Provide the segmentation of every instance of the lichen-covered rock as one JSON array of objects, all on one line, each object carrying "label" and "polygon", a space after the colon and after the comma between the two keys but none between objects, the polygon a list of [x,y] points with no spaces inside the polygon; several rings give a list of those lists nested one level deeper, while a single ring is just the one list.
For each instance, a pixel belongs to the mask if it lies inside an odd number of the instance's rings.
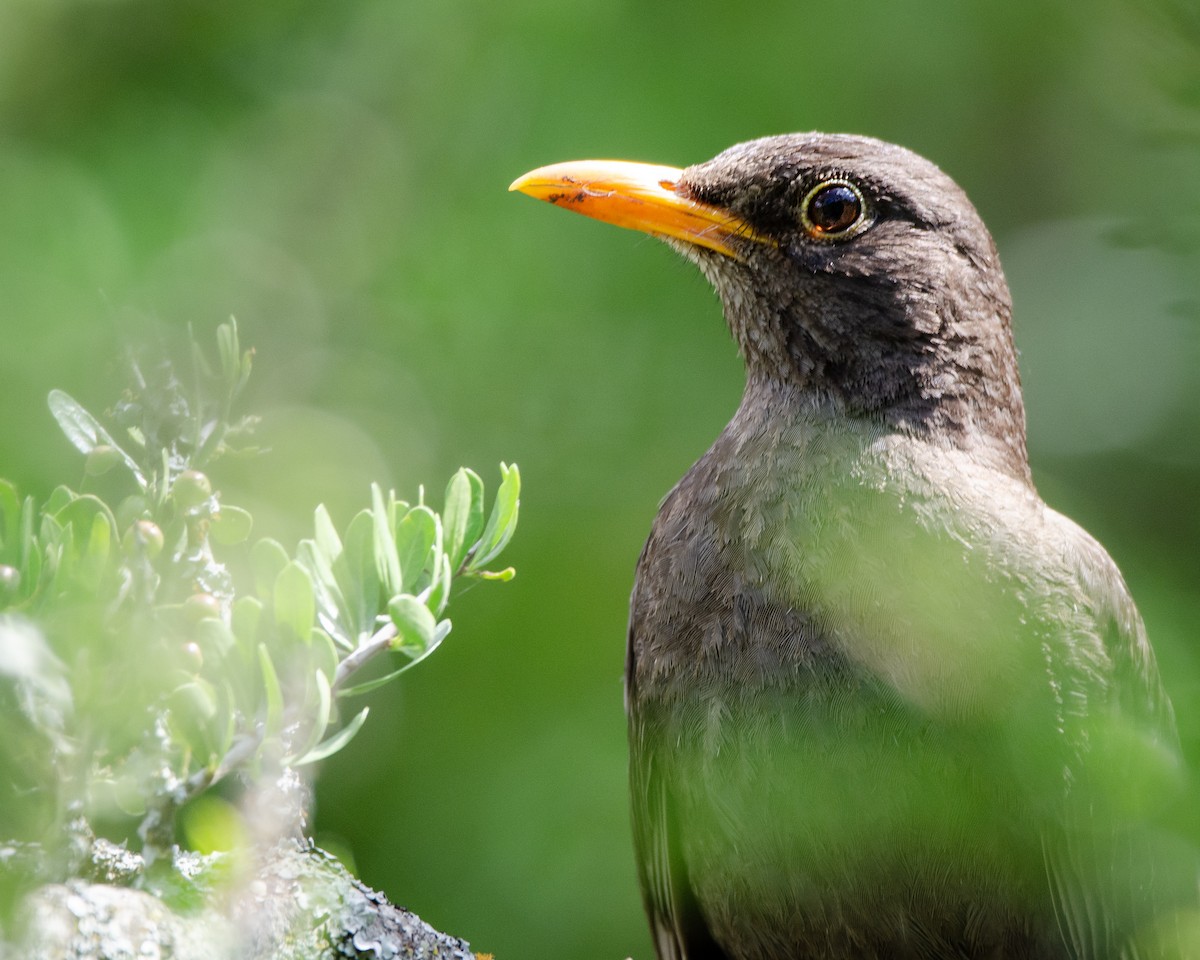
[{"label": "lichen-covered rock", "polygon": [[366,960],[473,960],[468,942],[439,932],[354,879],[336,859],[307,842],[286,841],[264,853],[256,863],[249,854],[202,857],[178,853],[169,869],[147,871],[138,856],[111,846],[99,846],[93,857],[94,875],[108,882],[74,881],[40,887],[26,899],[25,930],[12,955],[40,960],[327,960],[350,958]]}]

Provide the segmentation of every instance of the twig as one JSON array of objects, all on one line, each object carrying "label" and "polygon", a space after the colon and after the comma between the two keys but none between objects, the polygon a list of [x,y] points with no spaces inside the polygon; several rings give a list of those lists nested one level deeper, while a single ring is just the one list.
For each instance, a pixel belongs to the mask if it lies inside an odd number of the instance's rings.
[{"label": "twig", "polygon": [[336,694],[355,673],[376,656],[387,650],[398,634],[395,624],[389,621],[338,664],[331,687],[331,692]]}]

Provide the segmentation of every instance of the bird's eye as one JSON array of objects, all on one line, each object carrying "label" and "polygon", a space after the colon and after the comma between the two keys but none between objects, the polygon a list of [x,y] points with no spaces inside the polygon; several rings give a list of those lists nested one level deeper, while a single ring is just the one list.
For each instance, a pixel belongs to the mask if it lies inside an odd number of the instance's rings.
[{"label": "bird's eye", "polygon": [[823,181],[808,192],[801,206],[801,223],[806,233],[814,239],[835,240],[849,239],[867,226],[867,206],[861,191],[853,184],[844,180]]}]

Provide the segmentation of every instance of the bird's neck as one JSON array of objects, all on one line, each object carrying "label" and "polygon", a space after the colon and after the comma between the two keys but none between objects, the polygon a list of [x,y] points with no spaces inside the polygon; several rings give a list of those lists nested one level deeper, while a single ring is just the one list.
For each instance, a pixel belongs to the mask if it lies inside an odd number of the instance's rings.
[{"label": "bird's neck", "polygon": [[1025,422],[1019,394],[990,397],[972,393],[962,397],[945,390],[941,396],[890,397],[876,406],[862,403],[861,395],[849,404],[843,392],[819,381],[803,381],[791,376],[784,378],[750,367],[742,400],[733,422],[738,430],[782,436],[795,431],[853,433],[865,438],[892,435],[911,438],[943,449],[961,451],[982,465],[1032,486],[1025,445]]},{"label": "bird's neck", "polygon": [[850,278],[837,284],[830,278],[818,296],[801,286],[773,283],[770,277],[730,268],[721,257],[698,260],[721,296],[726,319],[748,371],[744,412],[758,402],[774,416],[819,420],[831,416],[863,421],[884,430],[968,453],[986,466],[1030,484],[1023,403],[1009,320],[1012,304],[999,270],[980,270],[977,282],[915,291],[911,285],[863,285]]}]

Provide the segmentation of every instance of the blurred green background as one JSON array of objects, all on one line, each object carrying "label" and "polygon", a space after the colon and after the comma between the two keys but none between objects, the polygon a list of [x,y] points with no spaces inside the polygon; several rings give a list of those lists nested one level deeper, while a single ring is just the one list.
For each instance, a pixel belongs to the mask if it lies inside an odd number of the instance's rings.
[{"label": "blurred green background", "polygon": [[659,499],[713,438],[737,404],[742,372],[711,292],[695,271],[652,240],[582,220],[505,192],[513,177],[542,163],[597,155],[687,165],[742,139],[806,128],[861,132],[900,142],[934,159],[964,185],[995,233],[1013,285],[1035,476],[1046,499],[1098,535],[1122,566],[1148,623],[1191,756],[1200,755],[1200,588],[1200,13],[1182,0],[1079,4],[1078,0],[800,2],[657,4],[367,0],[2,0],[0,21],[0,472],[36,495],[79,477],[79,459],[51,426],[44,397],[56,385],[98,410],[113,400],[122,345],[172,338],[189,323],[202,339],[231,313],[259,355],[251,405],[264,414],[269,456],[215,475],[228,501],[251,508],[263,533],[295,541],[319,500],[343,523],[378,479],[411,496],[422,482],[437,491],[459,464],[474,465],[494,487],[499,459],[519,462],[525,483],[521,527],[508,555],[519,578],[456,600],[454,635],[431,661],[372,698],[373,716],[355,744],[326,764],[319,785],[317,839],[349,849],[365,882],[498,957],[649,958],[627,827],[621,687],[626,601],[635,560]]}]

